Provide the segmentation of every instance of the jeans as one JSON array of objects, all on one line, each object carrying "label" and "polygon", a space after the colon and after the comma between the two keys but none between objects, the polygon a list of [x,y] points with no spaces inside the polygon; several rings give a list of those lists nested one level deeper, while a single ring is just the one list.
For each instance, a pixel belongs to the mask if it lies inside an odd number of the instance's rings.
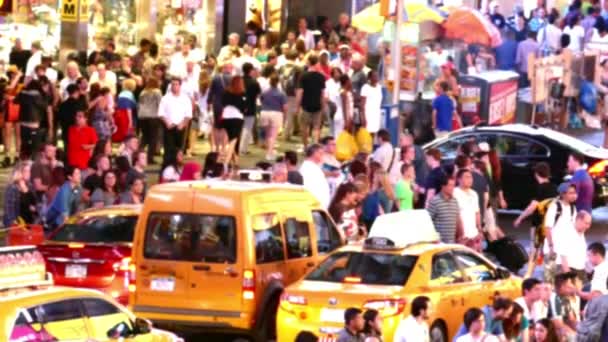
[{"label": "jeans", "polygon": [[247,153],[249,144],[253,141],[253,136],[254,132],[253,132],[255,121],[255,116],[245,116],[244,119],[243,126],[241,134],[240,145],[239,153],[242,154]]}]

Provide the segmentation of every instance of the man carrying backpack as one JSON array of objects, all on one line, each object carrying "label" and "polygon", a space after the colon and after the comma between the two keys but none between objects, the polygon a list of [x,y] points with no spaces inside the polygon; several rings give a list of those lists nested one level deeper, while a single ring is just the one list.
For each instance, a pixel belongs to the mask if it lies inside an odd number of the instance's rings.
[{"label": "man carrying backpack", "polygon": [[287,52],[285,65],[281,66],[279,73],[280,77],[280,84],[287,97],[287,110],[284,125],[283,137],[285,141],[290,141],[294,128],[294,123],[296,122],[298,110],[296,100],[296,90],[298,82],[298,79],[302,72],[302,69],[297,65],[296,60],[298,54],[294,50]]},{"label": "man carrying backpack", "polygon": [[523,212],[514,222],[514,227],[518,227],[526,218],[531,217],[531,222],[532,226],[531,233],[532,248],[530,252],[528,275],[532,272],[537,260],[536,259],[541,254],[536,252],[540,250],[545,239],[544,232],[544,216],[549,204],[557,198],[558,194],[556,185],[550,182],[551,173],[549,165],[545,162],[540,162],[535,165],[533,169],[535,179],[537,183],[536,193],[534,198]]},{"label": "man carrying backpack", "polygon": [[563,266],[568,265],[562,265],[561,258],[557,258],[556,251],[563,251],[568,249],[562,245],[558,246],[554,244],[567,244],[565,237],[570,236],[575,229],[575,223],[577,215],[577,211],[575,205],[577,198],[576,185],[569,183],[562,183],[558,188],[559,196],[559,200],[553,200],[548,206],[544,216],[544,230],[545,238],[543,250],[545,257],[545,281],[552,282],[555,276],[556,272],[560,272]]}]

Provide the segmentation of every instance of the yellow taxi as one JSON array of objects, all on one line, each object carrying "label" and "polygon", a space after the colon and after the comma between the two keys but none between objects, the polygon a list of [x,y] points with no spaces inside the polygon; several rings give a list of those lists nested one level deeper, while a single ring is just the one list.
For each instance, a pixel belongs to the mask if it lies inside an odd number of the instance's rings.
[{"label": "yellow taxi", "polygon": [[119,341],[150,342],[176,342],[182,340],[170,332],[154,329],[148,321],[138,318],[108,296],[98,291],[56,286],[53,286],[51,275],[46,273],[42,255],[33,246],[0,248],[0,332],[0,341],[18,342],[35,341]]},{"label": "yellow taxi", "polygon": [[378,310],[383,318],[383,337],[385,341],[391,341],[400,321],[410,314],[409,304],[417,296],[424,295],[430,297],[433,307],[433,314],[428,322],[432,341],[450,341],[462,322],[464,313],[468,308],[489,305],[497,294],[514,299],[520,295],[521,279],[512,275],[506,270],[496,266],[483,256],[463,246],[437,243],[438,237],[428,213],[422,209],[379,216],[373,226],[368,237],[363,244],[345,246],[332,253],[302,279],[288,287],[282,295],[277,315],[277,341],[293,341],[300,332],[307,331],[321,337],[323,341],[333,341],[344,326],[344,310],[350,307]]},{"label": "yellow taxi", "polygon": [[342,245],[341,235],[328,215],[313,195],[300,186],[232,181],[195,181],[164,184],[153,186],[148,193],[135,230],[132,255],[135,273],[135,282],[128,302],[137,315],[147,318],[160,325],[178,329],[227,332],[248,335],[259,341],[267,342],[275,336],[276,309],[283,289],[299,279],[329,253]]}]

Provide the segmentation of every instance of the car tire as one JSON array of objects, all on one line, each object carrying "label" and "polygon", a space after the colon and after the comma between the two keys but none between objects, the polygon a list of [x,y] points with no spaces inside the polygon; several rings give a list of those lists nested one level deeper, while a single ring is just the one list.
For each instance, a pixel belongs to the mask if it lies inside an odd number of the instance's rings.
[{"label": "car tire", "polygon": [[271,341],[276,339],[276,316],[279,304],[280,293],[272,297],[268,302],[265,309],[264,307],[264,312],[260,326],[260,330],[255,334],[255,340],[261,342],[266,342]]},{"label": "car tire", "polygon": [[430,332],[430,341],[433,342],[448,342],[447,339],[447,330],[444,323],[440,321],[435,321],[431,327]]}]

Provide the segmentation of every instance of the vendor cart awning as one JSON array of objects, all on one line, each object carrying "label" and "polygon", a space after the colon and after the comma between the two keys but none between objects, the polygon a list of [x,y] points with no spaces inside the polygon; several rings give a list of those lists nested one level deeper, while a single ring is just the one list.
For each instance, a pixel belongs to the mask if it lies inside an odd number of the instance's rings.
[{"label": "vendor cart awning", "polygon": [[464,7],[453,9],[449,14],[447,19],[443,24],[445,31],[445,36],[450,39],[461,40],[468,44],[477,44],[486,46],[495,47],[502,43],[500,32],[483,14],[476,10]]},{"label": "vendor cart awning", "polygon": [[[380,13],[380,4],[378,3],[366,8],[355,15],[352,19],[352,25],[362,31],[369,33],[376,33],[382,31],[386,19]],[[428,21],[434,22],[440,24],[446,19],[439,11],[427,5],[419,3],[405,3],[404,7],[406,19],[405,23],[420,23]]]}]

